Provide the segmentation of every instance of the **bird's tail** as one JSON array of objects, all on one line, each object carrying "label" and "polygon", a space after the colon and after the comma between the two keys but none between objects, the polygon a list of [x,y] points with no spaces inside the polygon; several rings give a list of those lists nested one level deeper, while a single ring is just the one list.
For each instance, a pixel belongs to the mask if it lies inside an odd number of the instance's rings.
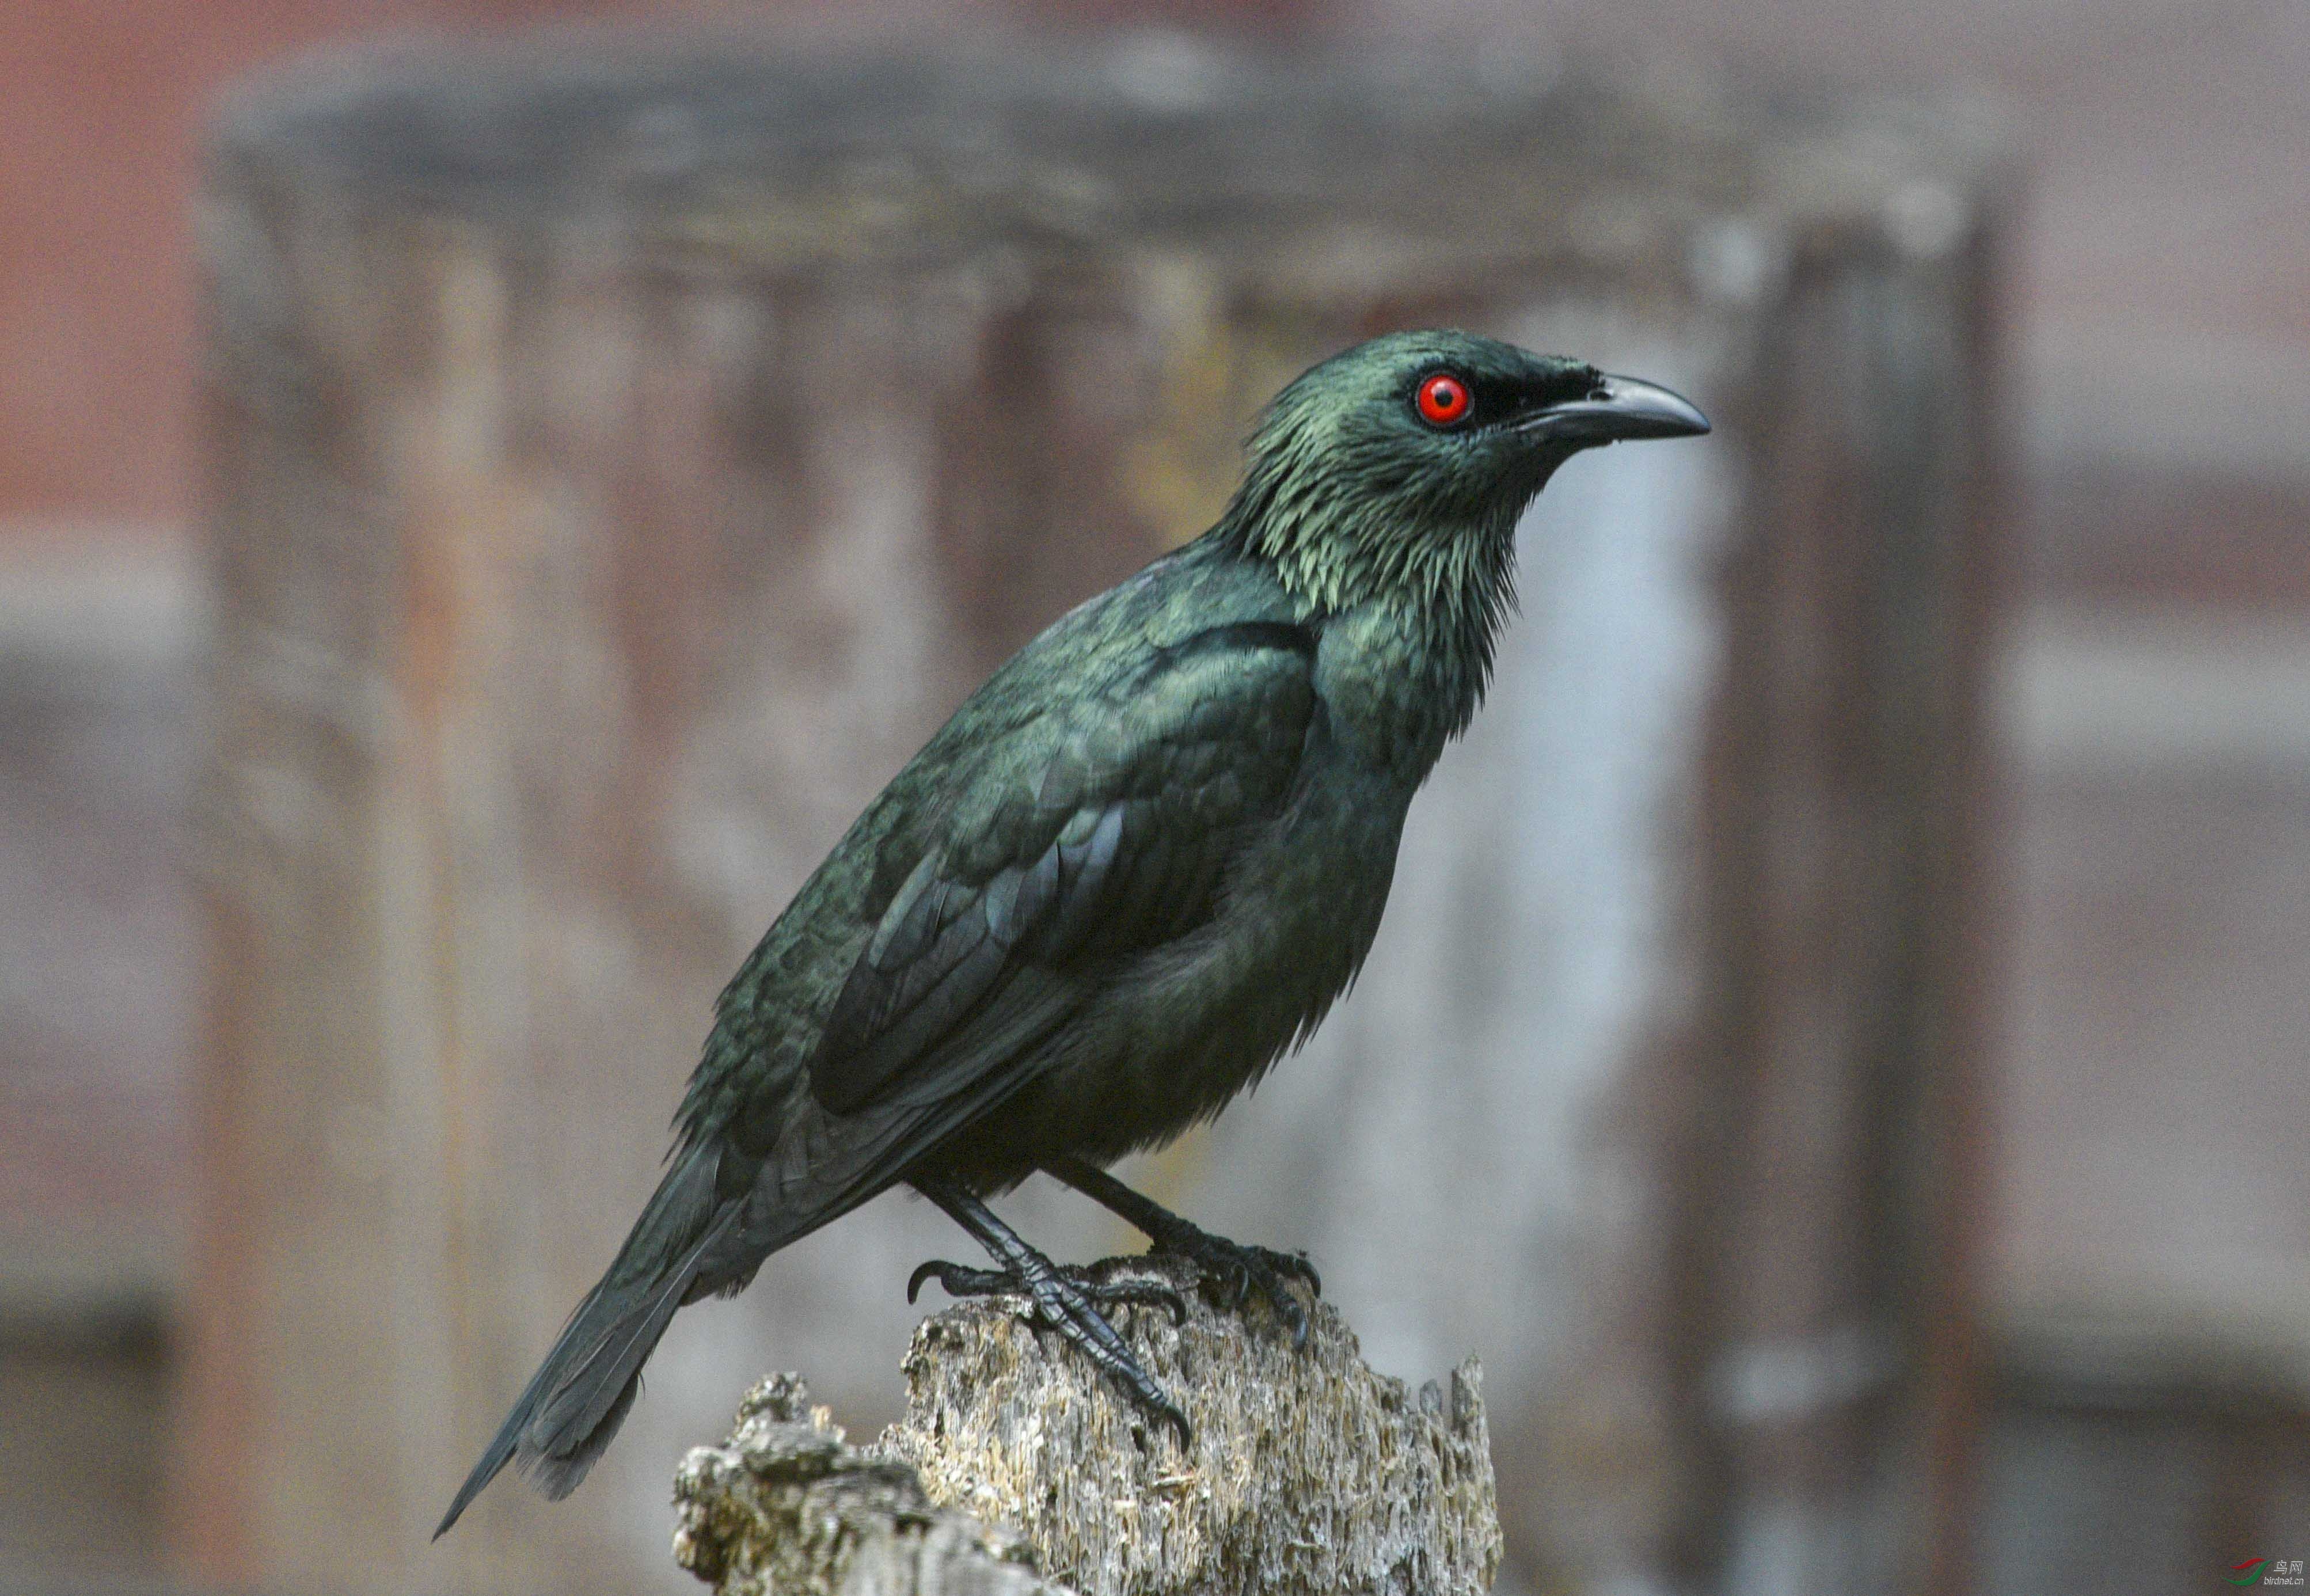
[{"label": "bird's tail", "polygon": [[737,1224],[743,1199],[722,1200],[716,1191],[721,1149],[709,1140],[683,1149],[638,1219],[609,1271],[581,1302],[462,1486],[433,1535],[438,1539],[510,1460],[553,1500],[570,1494],[613,1437],[638,1393],[640,1369],[680,1306],[714,1288],[700,1279],[701,1265]]}]

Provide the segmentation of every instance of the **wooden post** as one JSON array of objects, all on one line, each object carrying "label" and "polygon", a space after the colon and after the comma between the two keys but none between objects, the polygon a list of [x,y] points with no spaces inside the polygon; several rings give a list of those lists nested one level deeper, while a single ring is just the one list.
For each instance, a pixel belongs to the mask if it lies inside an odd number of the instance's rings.
[{"label": "wooden post", "polygon": [[[209,813],[216,971],[208,1068],[207,1214],[182,1486],[189,1543],[209,1574],[285,1589],[581,1591],[663,1580],[666,1470],[764,1366],[802,1366],[847,1415],[891,1411],[908,1265],[953,1242],[917,1204],[883,1202],[776,1261],[739,1305],[686,1314],[652,1366],[649,1395],[578,1503],[554,1510],[503,1484],[439,1548],[425,1538],[449,1490],[645,1195],[714,991],[861,803],[993,664],[1066,607],[1205,524],[1226,494],[1253,408],[1310,360],[1387,326],[1455,322],[1675,384],[1719,421],[1706,445],[1579,460],[1524,530],[1524,603],[1487,710],[1416,804],[1386,930],[1356,996],[1255,1100],[1134,1176],[1218,1228],[1313,1251],[1381,1368],[1409,1373],[1485,1355],[1512,1567],[1532,1583],[1633,1580],[1850,1592],[1955,1589],[1968,1451],[1973,1175],[1978,1133],[1979,679],[1994,138],[1941,112],[1620,91],[1536,59],[1277,61],[1150,38],[1083,52],[827,58],[615,38],[314,64],[255,89],[220,120],[203,204],[218,601]],[[1072,1204],[1029,1190],[1011,1215],[1057,1250],[1121,1244]]]}]

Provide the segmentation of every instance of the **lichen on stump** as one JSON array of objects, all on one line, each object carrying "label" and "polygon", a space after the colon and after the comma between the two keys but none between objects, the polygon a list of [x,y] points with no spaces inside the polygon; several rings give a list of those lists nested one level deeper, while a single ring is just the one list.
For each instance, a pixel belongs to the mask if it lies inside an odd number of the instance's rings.
[{"label": "lichen on stump", "polygon": [[1304,1349],[1264,1304],[1238,1311],[1215,1304],[1185,1264],[1137,1257],[1104,1262],[1094,1272],[1165,1278],[1182,1288],[1189,1311],[1179,1325],[1160,1307],[1117,1309],[1116,1326],[1189,1417],[1192,1445],[1125,1404],[1081,1358],[1033,1324],[1023,1299],[999,1297],[960,1305],[924,1323],[908,1356],[908,1412],[869,1449],[850,1448],[792,1375],[767,1380],[748,1396],[728,1444],[693,1451],[677,1478],[677,1559],[727,1596],[786,1590],[890,1596],[920,1591],[1080,1592],[1082,1596],[1159,1596],[1219,1590],[1255,1596],[1352,1592],[1440,1596],[1489,1589],[1501,1545],[1479,1369],[1473,1359],[1416,1393],[1364,1364],[1356,1338],[1329,1304],[1316,1303]]}]

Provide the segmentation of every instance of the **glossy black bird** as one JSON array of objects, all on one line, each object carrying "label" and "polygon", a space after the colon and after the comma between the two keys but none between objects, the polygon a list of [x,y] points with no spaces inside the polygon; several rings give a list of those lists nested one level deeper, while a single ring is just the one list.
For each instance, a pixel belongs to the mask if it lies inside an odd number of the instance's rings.
[{"label": "glossy black bird", "polygon": [[630,1409],[644,1362],[680,1306],[744,1287],[769,1255],[900,1183],[928,1195],[989,1250],[994,1271],[925,1264],[951,1290],[1016,1290],[1147,1410],[1185,1426],[1099,1311],[1103,1303],[1165,1296],[1154,1286],[1099,1288],[1050,1263],[983,1203],[1040,1169],[1081,1190],[1243,1294],[1257,1289],[1303,1334],[1303,1314],[1284,1277],[1315,1278],[1300,1260],[1212,1237],[1115,1182],[1101,1167],[1211,1117],[1309,1033],[1355,976],[1379,925],[1407,807],[1442,750],[1477,709],[1512,593],[1515,529],[1522,509],[1570,455],[1601,443],[1706,432],[1695,407],[1660,387],[1454,331],[1381,336],[1314,367],[1277,396],[1254,431],[1245,481],[1211,531],[1063,617],[994,674],[866,809],[731,980],[682,1106],[667,1173],[605,1276],[582,1301],[449,1507],[443,1531],[510,1459],[557,1498],[575,1488]]}]

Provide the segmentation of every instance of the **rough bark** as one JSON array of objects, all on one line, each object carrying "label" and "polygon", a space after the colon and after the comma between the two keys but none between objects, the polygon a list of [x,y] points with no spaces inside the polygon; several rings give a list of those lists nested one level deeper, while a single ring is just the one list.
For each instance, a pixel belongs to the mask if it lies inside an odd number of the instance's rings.
[{"label": "rough bark", "polygon": [[1478,1364],[1474,1358],[1416,1392],[1365,1364],[1356,1338],[1329,1303],[1316,1305],[1307,1345],[1298,1349],[1269,1311],[1215,1306],[1185,1265],[1133,1257],[1094,1266],[1101,1278],[1164,1276],[1181,1288],[1189,1311],[1179,1325],[1161,1308],[1123,1309],[1115,1319],[1191,1420],[1189,1446],[1120,1401],[1081,1359],[1032,1323],[1023,1300],[1000,1297],[961,1305],[923,1323],[908,1356],[908,1412],[870,1448],[852,1448],[793,1375],[767,1379],[749,1393],[727,1443],[691,1452],[676,1479],[676,1559],[726,1596],[781,1592],[902,1596],[941,1591],[1055,1592],[1034,1570],[1081,1596],[1181,1596],[1215,1591],[1255,1596],[1462,1596],[1490,1589],[1502,1545]]}]

